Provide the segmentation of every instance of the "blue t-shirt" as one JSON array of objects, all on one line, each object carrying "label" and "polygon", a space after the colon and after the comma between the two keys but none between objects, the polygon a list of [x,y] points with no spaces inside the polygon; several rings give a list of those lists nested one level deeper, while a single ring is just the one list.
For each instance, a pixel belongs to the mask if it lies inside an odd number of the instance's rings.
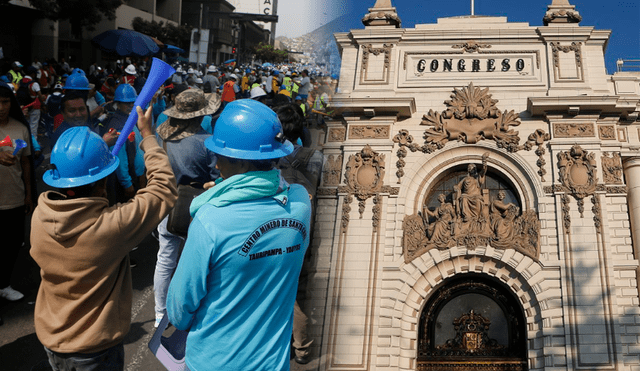
[{"label": "blue t-shirt", "polygon": [[193,219],[179,264],[170,285],[167,300],[167,309],[170,322],[178,329],[189,330],[186,349],[186,363],[191,370],[246,371],[274,371],[289,370],[290,341],[292,332],[293,309],[301,266],[309,243],[310,205],[308,194],[302,185],[290,185],[288,200],[283,204],[273,197],[266,197],[255,200],[238,202],[222,207],[206,204],[200,208]]}]

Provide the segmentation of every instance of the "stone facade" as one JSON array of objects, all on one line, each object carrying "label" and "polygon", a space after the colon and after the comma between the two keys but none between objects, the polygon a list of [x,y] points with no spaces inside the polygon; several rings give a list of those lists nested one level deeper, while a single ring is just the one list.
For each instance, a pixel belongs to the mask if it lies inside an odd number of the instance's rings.
[{"label": "stone facade", "polygon": [[462,17],[439,19],[437,23],[403,29],[392,2],[379,0],[363,19],[366,28],[335,36],[342,53],[340,92],[332,101],[340,117],[329,122],[323,149],[328,162],[318,200],[305,307],[311,318],[312,352],[324,370],[640,370],[640,312],[638,290],[640,226],[640,73],[605,74],[604,51],[610,33],[578,25],[582,17],[567,0],[553,0],[540,28],[508,21],[502,17]]}]

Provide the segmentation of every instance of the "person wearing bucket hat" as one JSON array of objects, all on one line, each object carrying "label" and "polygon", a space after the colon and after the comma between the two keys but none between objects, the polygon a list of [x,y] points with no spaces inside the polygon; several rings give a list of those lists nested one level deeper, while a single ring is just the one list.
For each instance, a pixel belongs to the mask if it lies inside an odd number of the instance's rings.
[{"label": "person wearing bucket hat", "polygon": [[[32,211],[36,188],[33,170],[32,154],[33,150],[29,124],[23,113],[17,100],[9,84],[0,82],[0,140],[9,139],[8,145],[0,146],[0,198],[0,233],[3,237],[2,252],[2,259],[0,259],[0,298],[12,301],[20,300],[24,295],[11,287],[11,278],[19,251],[24,241],[25,229],[24,216]],[[22,141],[28,145],[15,153],[18,141]]]},{"label": "person wearing bucket hat", "polygon": [[293,308],[296,295],[298,277],[309,240],[310,218],[310,199],[304,187],[296,184],[288,185],[274,166],[274,161],[291,153],[294,146],[285,139],[277,115],[265,105],[250,99],[241,99],[228,104],[216,122],[213,135],[206,140],[205,145],[218,156],[217,165],[223,180],[193,200],[190,209],[193,219],[177,269],[170,284],[167,300],[168,319],[177,329],[188,330],[185,358],[186,365],[192,370],[207,370],[214,364],[217,370],[288,370]]},{"label": "person wearing bucket hat", "polygon": [[[139,146],[141,139],[139,131],[134,127],[132,132],[132,136],[119,151],[117,155],[120,161],[120,164],[115,172],[116,183],[111,177],[108,189],[108,197],[111,203],[120,202],[124,202],[134,196],[137,190],[144,187],[146,181],[144,178],[144,155]],[[118,133],[123,130],[125,124],[130,114],[137,96],[135,90],[131,85],[122,83],[118,86],[115,93],[114,100],[115,111],[111,112],[103,122],[99,128],[100,135],[104,136],[109,134]],[[116,143],[108,143],[111,146]]]},{"label": "person wearing bucket hat", "polygon": [[[176,104],[163,115],[165,119],[158,128],[157,132],[162,145],[166,148],[178,185],[188,185],[195,183],[202,185],[208,182],[216,180],[219,176],[219,172],[216,168],[216,155],[207,149],[204,142],[211,135],[204,130],[203,126],[211,126],[211,115],[215,113],[220,106],[220,99],[218,94],[205,95],[202,91],[195,89],[190,89],[176,95]],[[154,294],[156,319],[155,326],[157,327],[162,319],[166,308],[166,299],[170,281],[176,268],[180,252],[180,248],[184,242],[184,237],[172,233],[167,229],[168,217],[158,225],[158,233],[159,247],[154,277]],[[208,124],[203,123],[208,120]]]},{"label": "person wearing bucket hat", "polygon": [[109,151],[102,139],[86,127],[77,127],[67,130],[52,149],[51,168],[42,176],[46,184],[59,189],[41,193],[31,224],[31,255],[40,268],[42,278],[35,303],[34,320],[36,335],[44,347],[50,363],[66,370],[124,370],[124,352],[123,341],[129,330],[131,322],[132,286],[129,252],[147,236],[173,207],[177,197],[175,180],[166,154],[156,141],[151,124],[151,107],[144,113],[138,108],[138,128],[144,138],[140,146],[144,150],[149,182],[145,190],[126,203],[110,206],[105,196],[106,177],[115,170],[118,160]]}]

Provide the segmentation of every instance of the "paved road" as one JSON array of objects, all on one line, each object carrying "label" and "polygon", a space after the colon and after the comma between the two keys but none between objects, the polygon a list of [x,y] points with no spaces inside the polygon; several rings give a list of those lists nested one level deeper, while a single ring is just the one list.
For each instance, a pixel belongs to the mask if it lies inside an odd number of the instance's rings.
[{"label": "paved road", "polygon": [[[46,355],[35,333],[33,321],[33,310],[39,282],[39,269],[28,254],[27,248],[23,247],[13,279],[14,286],[25,294],[25,298],[17,302],[0,301],[0,314],[5,322],[0,328],[0,370],[23,371],[51,370],[48,364]],[[125,339],[125,371],[166,370],[148,350],[147,345],[154,331],[153,272],[159,243],[149,235],[136,251],[131,252],[131,258],[137,261],[137,267],[132,269],[133,289],[132,320],[131,329]],[[291,361],[291,370],[296,371],[306,371],[317,370],[317,360],[303,367]]]}]

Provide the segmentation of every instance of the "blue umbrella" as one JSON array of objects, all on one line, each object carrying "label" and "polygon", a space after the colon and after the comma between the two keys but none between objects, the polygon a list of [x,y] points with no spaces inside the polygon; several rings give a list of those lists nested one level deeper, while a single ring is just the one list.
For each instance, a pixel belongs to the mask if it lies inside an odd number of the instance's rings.
[{"label": "blue umbrella", "polygon": [[159,51],[160,49],[156,42],[150,37],[138,32],[131,30],[123,30],[112,30],[106,31],[93,38],[92,42],[102,50],[109,53],[115,53],[121,56],[137,56],[141,57],[153,55]]},{"label": "blue umbrella", "polygon": [[262,67],[270,67],[274,66],[270,63],[266,62],[262,64]]},{"label": "blue umbrella", "polygon": [[224,64],[228,64],[236,61],[236,59],[230,59],[226,61],[225,60]]},{"label": "blue umbrella", "polygon": [[176,46],[165,44],[163,51],[166,53],[176,53],[180,54],[185,53],[185,50],[180,48]]}]

